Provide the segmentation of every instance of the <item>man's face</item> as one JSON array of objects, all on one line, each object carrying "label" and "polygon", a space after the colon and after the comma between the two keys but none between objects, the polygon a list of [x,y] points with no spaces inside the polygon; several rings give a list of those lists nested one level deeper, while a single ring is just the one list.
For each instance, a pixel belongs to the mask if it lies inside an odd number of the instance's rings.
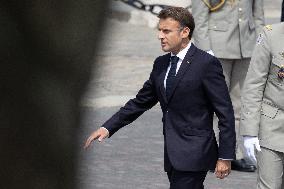
[{"label": "man's face", "polygon": [[181,27],[179,22],[171,18],[167,18],[165,19],[161,19],[159,20],[158,31],[158,38],[160,39],[161,43],[162,50],[165,52],[172,52],[175,54],[176,54],[181,50],[182,46],[182,42],[183,38],[187,38],[188,34],[186,31],[187,35],[185,34],[184,30],[185,29]]}]

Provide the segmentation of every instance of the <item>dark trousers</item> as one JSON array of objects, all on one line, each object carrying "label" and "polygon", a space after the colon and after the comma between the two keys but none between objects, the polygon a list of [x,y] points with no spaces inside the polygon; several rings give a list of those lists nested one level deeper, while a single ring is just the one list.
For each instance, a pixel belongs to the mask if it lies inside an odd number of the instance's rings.
[{"label": "dark trousers", "polygon": [[167,172],[168,177],[170,184],[170,189],[204,189],[204,187],[203,183],[205,179],[207,172],[207,171],[196,172],[180,171],[176,170],[172,168],[169,172]]}]

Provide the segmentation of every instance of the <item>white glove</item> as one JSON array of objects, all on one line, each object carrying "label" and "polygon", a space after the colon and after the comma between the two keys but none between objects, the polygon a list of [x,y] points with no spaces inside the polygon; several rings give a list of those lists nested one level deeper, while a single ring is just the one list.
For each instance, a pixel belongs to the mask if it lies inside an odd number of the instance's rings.
[{"label": "white glove", "polygon": [[207,53],[213,56],[214,56],[214,52],[211,50],[209,50],[205,52],[207,52]]},{"label": "white glove", "polygon": [[259,146],[259,141],[258,137],[254,136],[243,136],[244,141],[244,145],[246,152],[248,156],[251,160],[255,161],[256,164],[257,161],[255,155],[255,148],[257,151],[261,151],[260,144]]}]

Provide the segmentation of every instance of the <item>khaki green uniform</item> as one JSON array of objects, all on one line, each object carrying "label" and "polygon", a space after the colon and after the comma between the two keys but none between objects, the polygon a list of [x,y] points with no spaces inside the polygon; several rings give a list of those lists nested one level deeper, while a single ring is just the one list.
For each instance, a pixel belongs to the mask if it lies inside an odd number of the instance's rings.
[{"label": "khaki green uniform", "polygon": [[284,66],[284,23],[271,25],[265,27],[263,32],[259,35],[245,82],[242,94],[242,105],[240,127],[240,134],[250,136],[258,136],[260,141],[260,145],[262,149],[257,155],[259,171],[258,188],[266,188],[277,189],[284,188],[283,182],[284,142],[284,78],[281,78],[280,73],[284,73],[284,69],[280,69]]},{"label": "khaki green uniform", "polygon": [[[240,100],[241,96],[240,94],[249,65],[251,55],[254,48],[258,33],[260,33],[264,25],[264,21],[263,0],[226,0],[224,4],[218,9],[214,11],[210,11],[207,5],[210,0],[194,0],[192,3],[192,13],[195,20],[196,27],[193,36],[195,45],[205,51],[212,50],[214,54],[221,62],[226,81],[234,108],[236,121],[237,146],[236,155],[237,159],[243,158],[243,154],[240,148],[242,141],[238,133],[239,129],[240,111]],[[217,127],[214,123],[215,130]],[[218,121],[214,120],[215,123]]]},{"label": "khaki green uniform", "polygon": [[193,36],[194,38],[194,44],[201,49],[207,51],[212,50],[217,58],[228,59],[233,59],[250,58],[254,47],[257,36],[261,31],[264,25],[264,21],[263,0],[226,0],[223,6],[218,10],[211,12],[203,0],[192,0],[192,13],[195,20],[196,29]]}]

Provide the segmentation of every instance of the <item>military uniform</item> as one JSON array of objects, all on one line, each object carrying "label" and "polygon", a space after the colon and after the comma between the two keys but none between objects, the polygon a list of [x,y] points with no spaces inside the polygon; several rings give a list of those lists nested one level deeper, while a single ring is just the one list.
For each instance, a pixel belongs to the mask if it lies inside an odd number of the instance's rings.
[{"label": "military uniform", "polygon": [[[224,74],[234,108],[236,121],[236,132],[238,136],[240,113],[240,94],[247,71],[252,53],[258,33],[262,30],[264,23],[263,0],[226,0],[222,6],[218,9],[211,12],[207,4],[213,1],[211,0],[194,0],[192,3],[192,12],[194,19],[195,17],[196,28],[193,36],[195,45],[205,51],[212,50],[215,56],[219,59],[222,64]],[[243,158],[243,155],[239,147],[237,150],[237,159]],[[241,142],[241,138],[237,136],[237,147]]]},{"label": "military uniform", "polygon": [[262,150],[257,155],[259,171],[258,188],[266,188],[277,189],[284,188],[283,180],[284,144],[284,44],[284,23],[271,25],[265,27],[263,32],[259,35],[245,82],[242,97],[242,105],[240,127],[240,134],[246,136],[255,136],[259,137],[259,142]]}]

